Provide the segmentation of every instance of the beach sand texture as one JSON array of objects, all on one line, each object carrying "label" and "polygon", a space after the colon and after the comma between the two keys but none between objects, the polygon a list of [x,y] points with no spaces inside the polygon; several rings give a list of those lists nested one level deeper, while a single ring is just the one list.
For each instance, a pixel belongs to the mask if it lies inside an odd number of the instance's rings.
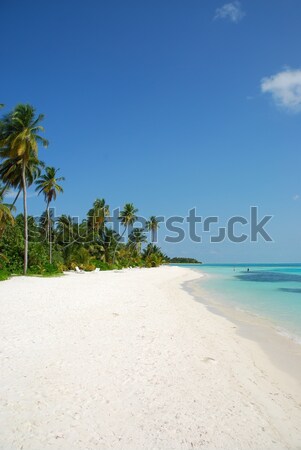
[{"label": "beach sand texture", "polygon": [[295,380],[272,364],[259,345],[238,335],[234,324],[222,317],[212,313],[183,289],[183,283],[201,276],[190,269],[175,267],[162,267],[157,269],[138,269],[83,274],[71,274],[56,278],[17,277],[0,284],[0,359],[1,363],[0,380],[0,448],[4,450],[86,449],[227,449],[301,449],[301,390]]}]

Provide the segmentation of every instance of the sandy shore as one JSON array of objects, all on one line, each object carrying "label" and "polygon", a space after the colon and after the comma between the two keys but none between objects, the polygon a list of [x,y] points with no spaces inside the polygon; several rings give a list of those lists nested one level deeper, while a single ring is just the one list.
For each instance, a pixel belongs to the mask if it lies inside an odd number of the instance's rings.
[{"label": "sandy shore", "polygon": [[182,288],[184,283],[200,276],[192,270],[176,267],[163,267],[158,269],[137,269],[120,272],[103,272],[91,274],[71,274],[63,277],[47,279],[21,277],[0,283],[0,359],[1,363],[0,380],[0,448],[5,450],[84,449],[219,449],[301,449],[301,388],[295,380],[272,364],[259,345],[239,336],[233,323],[209,311]]}]

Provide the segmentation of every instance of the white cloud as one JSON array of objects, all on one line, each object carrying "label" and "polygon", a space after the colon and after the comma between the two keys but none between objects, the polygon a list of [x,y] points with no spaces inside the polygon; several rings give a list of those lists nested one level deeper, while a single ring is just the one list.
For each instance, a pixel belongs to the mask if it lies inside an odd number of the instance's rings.
[{"label": "white cloud", "polygon": [[286,69],[272,76],[263,78],[261,81],[261,89],[263,93],[270,93],[277,105],[281,106],[289,111],[296,112],[301,112],[301,69],[294,70],[292,69]]},{"label": "white cloud", "polygon": [[293,197],[294,202],[295,201],[299,200],[300,196],[299,194],[295,194]]},{"label": "white cloud", "polygon": [[228,3],[219,8],[216,9],[214,19],[227,19],[235,23],[239,22],[245,15],[245,12],[242,10],[241,5],[239,1],[234,1],[229,3]]}]

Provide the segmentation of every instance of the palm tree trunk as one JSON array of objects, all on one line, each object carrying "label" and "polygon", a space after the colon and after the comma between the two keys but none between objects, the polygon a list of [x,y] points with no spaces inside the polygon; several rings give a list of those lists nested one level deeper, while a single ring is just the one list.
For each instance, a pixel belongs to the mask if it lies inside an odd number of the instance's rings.
[{"label": "palm tree trunk", "polygon": [[[114,250],[113,259],[113,264],[115,264],[115,261],[117,249],[119,245],[119,242],[117,242]],[[125,227],[123,232],[121,236],[120,235],[120,240],[121,240],[126,231],[126,227]]]},{"label": "palm tree trunk", "polygon": [[130,248],[130,256],[131,258],[136,250],[137,252],[137,244],[136,242],[132,242],[129,244]]},{"label": "palm tree trunk", "polygon": [[4,186],[1,192],[0,191],[0,196],[1,198],[7,189],[9,185],[9,182],[7,182]]},{"label": "palm tree trunk", "polygon": [[17,201],[22,190],[23,189],[19,189],[19,190],[13,202],[10,206],[10,210],[12,210],[16,202]]},{"label": "palm tree trunk", "polygon": [[157,242],[158,234],[157,236],[158,230],[158,226],[156,226],[152,228],[152,242],[156,244],[157,244],[158,240]]},{"label": "palm tree trunk", "polygon": [[26,177],[26,166],[24,161],[23,160],[22,175],[23,195],[24,220],[24,275],[26,275],[28,266],[28,230],[27,209],[27,198]]},{"label": "palm tree trunk", "polygon": [[48,230],[49,248],[49,261],[51,265],[52,263],[52,244],[51,227],[50,214],[50,210],[49,206],[50,202],[48,200],[47,205],[47,214],[48,226]]}]

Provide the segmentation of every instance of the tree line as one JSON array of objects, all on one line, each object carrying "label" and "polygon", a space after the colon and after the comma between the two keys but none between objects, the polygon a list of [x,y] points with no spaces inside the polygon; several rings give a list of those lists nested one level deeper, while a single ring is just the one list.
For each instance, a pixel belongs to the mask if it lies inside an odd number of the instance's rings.
[{"label": "tree line", "polygon": [[[58,273],[64,270],[73,269],[77,266],[85,270],[93,270],[97,267],[103,270],[133,266],[156,267],[169,260],[155,243],[159,224],[156,216],[151,216],[144,227],[134,227],[138,210],[132,203],[126,203],[120,212],[118,219],[124,231],[117,233],[108,222],[110,208],[104,199],[97,199],[87,213],[87,217],[80,223],[72,217],[65,215],[55,218],[52,213],[52,206],[58,195],[63,194],[64,177],[60,175],[58,168],[47,166],[39,158],[39,147],[48,147],[48,140],[44,137],[43,114],[37,114],[35,108],[28,104],[19,104],[11,111],[3,115],[0,120],[0,269],[3,277],[10,274],[40,274],[49,275]],[[39,218],[33,218],[28,212],[27,202],[28,188],[34,186],[38,195],[43,195],[45,202],[45,209]],[[23,213],[16,215],[15,203],[22,194]],[[14,196],[12,203],[6,202],[8,192]]]}]

